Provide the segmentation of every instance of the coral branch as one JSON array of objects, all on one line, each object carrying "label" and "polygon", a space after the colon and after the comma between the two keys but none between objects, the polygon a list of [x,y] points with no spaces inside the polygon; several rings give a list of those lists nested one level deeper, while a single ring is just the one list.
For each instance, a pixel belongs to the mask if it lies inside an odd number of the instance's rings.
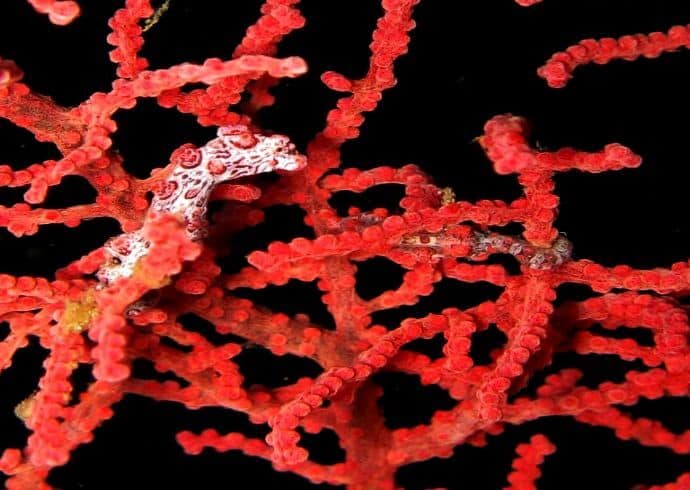
[{"label": "coral branch", "polygon": [[549,86],[555,88],[562,88],[567,84],[576,68],[587,63],[606,64],[617,59],[633,61],[640,57],[655,58],[666,52],[671,52],[681,48],[690,46],[690,34],[687,26],[678,25],[670,28],[666,33],[656,32],[645,34],[626,35],[618,38],[585,39],[561,52],[556,53],[538,71],[539,76],[545,79]]},{"label": "coral branch", "polygon": [[535,435],[530,439],[529,443],[521,444],[517,447],[516,452],[519,456],[512,463],[513,470],[507,478],[511,486],[503,487],[507,490],[534,490],[537,488],[535,482],[541,475],[539,467],[543,462],[546,456],[554,453],[556,448],[547,438],[542,435]]}]

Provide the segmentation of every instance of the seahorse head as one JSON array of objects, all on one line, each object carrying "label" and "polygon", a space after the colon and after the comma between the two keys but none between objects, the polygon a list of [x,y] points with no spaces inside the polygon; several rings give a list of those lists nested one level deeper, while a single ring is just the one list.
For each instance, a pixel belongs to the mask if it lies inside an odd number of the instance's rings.
[{"label": "seahorse head", "polygon": [[[295,146],[288,137],[280,134],[266,135],[256,133],[244,125],[221,126],[217,131],[217,146],[224,146],[229,145],[233,152],[241,157],[233,162],[232,166],[238,170],[231,178],[279,170],[293,171],[300,169],[307,165],[306,157],[298,152]],[[207,145],[206,148],[213,149],[216,145]]]}]

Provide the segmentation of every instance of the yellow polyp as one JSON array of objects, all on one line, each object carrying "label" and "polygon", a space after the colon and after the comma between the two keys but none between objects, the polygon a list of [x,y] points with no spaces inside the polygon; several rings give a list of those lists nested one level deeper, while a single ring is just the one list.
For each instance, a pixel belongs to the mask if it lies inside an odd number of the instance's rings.
[{"label": "yellow polyp", "polygon": [[170,0],[165,0],[161,6],[157,9],[151,17],[145,19],[144,24],[142,31],[146,32],[158,22],[163,14],[169,9]]},{"label": "yellow polyp", "polygon": [[440,189],[441,195],[441,204],[443,205],[447,205],[452,203],[455,202],[456,198],[455,194],[452,188],[448,187],[447,187]]},{"label": "yellow polyp", "polygon": [[133,268],[133,276],[140,281],[145,285],[151,289],[159,289],[171,284],[172,280],[170,276],[154,277],[146,273],[146,268],[142,266],[142,259],[136,262]]},{"label": "yellow polyp", "polygon": [[26,423],[31,416],[35,405],[35,399],[38,392],[33,392],[32,394],[15,406],[14,413],[22,422]]},{"label": "yellow polyp", "polygon": [[96,316],[98,312],[95,296],[93,290],[89,290],[83,297],[76,301],[66,301],[65,308],[61,320],[64,331],[71,333],[80,333],[85,330]]}]

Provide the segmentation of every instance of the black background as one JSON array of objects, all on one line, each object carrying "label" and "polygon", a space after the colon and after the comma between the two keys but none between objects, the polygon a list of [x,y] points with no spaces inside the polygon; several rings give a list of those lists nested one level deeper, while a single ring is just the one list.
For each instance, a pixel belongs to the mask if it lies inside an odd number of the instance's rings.
[{"label": "black background", "polygon": [[[553,53],[584,38],[651,32],[690,22],[690,3],[676,0],[654,1],[550,0],[526,10],[507,0],[423,0],[414,13],[417,23],[409,53],[397,63],[398,86],[386,93],[378,111],[368,116],[359,139],[344,146],[344,164],[362,168],[417,163],[441,185],[454,187],[458,200],[513,199],[521,192],[513,176],[496,176],[474,140],[490,116],[509,112],[527,117],[534,124],[534,140],[546,150],[567,146],[594,151],[613,141],[629,146],[645,159],[641,168],[595,175],[570,172],[556,178],[561,204],[557,226],[574,244],[574,257],[591,259],[609,266],[623,263],[642,268],[665,266],[689,257],[690,233],[687,216],[688,130],[690,55],[685,49],[656,59],[580,68],[567,89],[551,90],[534,72]],[[180,407],[131,396],[115,406],[115,417],[97,430],[95,443],[77,449],[70,464],[53,472],[50,481],[61,489],[158,488],[316,488],[299,477],[274,472],[268,463],[233,453],[186,457],[173,441],[176,430],[214,427],[263,437],[265,428],[251,426],[242,415],[211,409],[190,412]],[[608,430],[587,428],[568,419],[544,419],[509,429],[483,449],[460,447],[452,458],[411,465],[398,471],[398,483],[405,488],[497,489],[503,487],[515,446],[537,432],[545,432],[559,448],[544,466],[539,489],[625,489],[634,484],[668,482],[690,468],[690,457],[618,440]],[[276,90],[277,104],[262,114],[262,126],[290,135],[301,149],[321,126],[338,96],[322,86],[318,75],[329,69],[357,78],[366,70],[371,32],[382,9],[374,0],[304,0],[303,8],[308,24],[284,41],[279,54],[306,58],[311,71],[302,78],[282,82]],[[96,91],[107,91],[115,73],[107,55],[107,19],[123,2],[112,0],[83,0],[83,15],[69,27],[55,27],[21,0],[5,0],[0,8],[0,57],[14,59],[25,72],[26,84],[66,106],[76,105]],[[154,69],[214,57],[226,58],[258,14],[259,1],[171,0],[170,9],[146,35],[144,52]],[[160,108],[145,99],[132,110],[116,114],[119,129],[114,138],[129,171],[140,178],[166,163],[170,152],[184,142],[203,143],[213,136],[213,129],[199,127],[191,117]],[[120,232],[114,220],[100,219],[69,229],[59,226],[45,227],[35,236],[17,239],[0,229],[0,273],[50,276],[56,270]],[[428,421],[434,410],[451,406],[447,395],[406,376],[387,374],[376,378],[386,389],[382,402],[389,427],[413,426]],[[0,378],[0,447],[22,447],[26,432],[11,410],[36,387],[45,351],[33,343]],[[228,273],[243,264],[243,255],[274,240],[286,240],[306,233],[298,212],[288,208],[268,211],[266,223],[238,238],[233,258],[222,264]],[[281,385],[320,371],[312,362],[274,357],[256,346],[243,352],[240,363],[248,382]],[[291,285],[245,295],[253,300],[287,313],[305,312],[327,324],[329,319],[314,285]],[[498,293],[492,288],[443,284],[419,305],[375,320],[390,325],[405,317],[456,306],[466,307]],[[0,120],[0,162],[19,168],[60,155],[50,145],[35,143],[29,133]],[[586,383],[593,386],[604,380],[620,381],[629,363],[606,357],[562,355],[555,365],[584,367]],[[690,403],[686,398],[642,402],[632,413],[662,420],[676,432],[689,428]],[[366,297],[398,283],[400,271],[375,260],[360,269],[358,291]],[[92,201],[94,192],[75,176],[50,192],[46,206],[59,207]],[[372,193],[334,196],[333,202],[341,211],[354,204],[366,209],[394,204],[400,190],[386,187]],[[304,440],[325,464],[343,457],[332,433]],[[560,287],[560,299],[590,297],[587,288]],[[23,189],[1,189],[0,205],[17,203]],[[478,339],[474,354],[480,359],[499,337]],[[136,368],[150,376],[144,364]]]}]

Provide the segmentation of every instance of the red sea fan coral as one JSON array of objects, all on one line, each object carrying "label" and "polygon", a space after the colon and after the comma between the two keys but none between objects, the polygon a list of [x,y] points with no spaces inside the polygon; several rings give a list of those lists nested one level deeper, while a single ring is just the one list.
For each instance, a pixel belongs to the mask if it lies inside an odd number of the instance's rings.
[{"label": "red sea fan coral", "polygon": [[[0,227],[5,264],[0,276],[0,320],[7,332],[0,346],[0,365],[8,387],[7,434],[0,462],[9,489],[134,487],[215,488],[218,483],[291,487],[402,488],[576,488],[585,482],[598,488],[689,488],[690,425],[682,408],[690,389],[687,304],[690,281],[685,223],[669,211],[681,208],[682,186],[667,175],[662,193],[649,173],[635,189],[669,209],[644,219],[636,202],[616,207],[617,183],[644,169],[642,157],[659,156],[632,133],[606,124],[609,105],[630,120],[635,114],[602,84],[606,100],[547,91],[536,72],[552,86],[562,88],[579,65],[658,56],[687,46],[688,27],[678,25],[664,32],[584,41],[565,50],[555,28],[569,6],[496,3],[485,12],[451,11],[416,0],[384,0],[359,11],[353,5],[274,0],[221,7],[212,2],[129,0],[112,8],[67,2],[28,2],[47,16],[12,13],[46,35],[38,55],[15,48],[0,52],[0,114],[6,121],[3,151],[15,141],[19,150],[0,170]],[[116,74],[114,83],[89,63],[90,45],[106,39]],[[511,53],[535,53],[541,36],[555,53],[540,70]],[[28,135],[60,152],[39,158],[23,150]],[[574,471],[581,465],[608,467],[611,474],[586,480]],[[390,111],[401,91],[415,94],[381,124],[374,110]],[[59,61],[47,55],[63,35],[71,39],[73,66],[58,43]],[[125,441],[102,442],[123,420],[130,425]],[[346,142],[359,139],[370,153],[348,153]],[[479,84],[488,98],[460,99]],[[479,32],[471,19],[491,19],[495,26]],[[601,140],[572,148],[588,130]],[[659,245],[649,262],[637,257],[651,246]],[[568,97],[598,114],[581,115]],[[592,6],[580,2],[572,8],[586,17]],[[439,465],[444,469],[429,476],[423,465]],[[20,41],[26,33],[4,30],[6,35]],[[626,86],[612,86],[627,104]],[[197,464],[179,457],[204,453]],[[643,451],[624,459],[631,446]]]}]

